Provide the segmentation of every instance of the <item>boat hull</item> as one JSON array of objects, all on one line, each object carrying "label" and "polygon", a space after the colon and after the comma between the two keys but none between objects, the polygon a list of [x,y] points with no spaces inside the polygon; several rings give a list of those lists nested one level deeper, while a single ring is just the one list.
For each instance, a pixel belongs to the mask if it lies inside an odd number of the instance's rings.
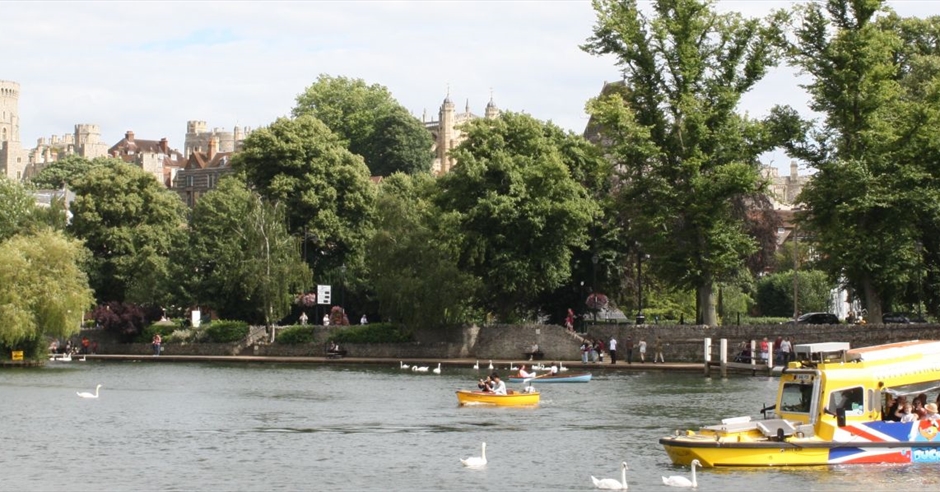
[{"label": "boat hull", "polygon": [[529,382],[538,383],[578,383],[589,382],[592,377],[592,373],[576,373],[574,374],[570,374],[538,377],[532,378],[524,378],[515,376],[509,377],[509,381],[513,383]]},{"label": "boat hull", "polygon": [[538,405],[540,398],[540,392],[535,392],[527,393],[515,392],[505,395],[500,395],[476,391],[462,390],[456,392],[459,405],[477,405],[517,407],[522,406],[531,406]]}]

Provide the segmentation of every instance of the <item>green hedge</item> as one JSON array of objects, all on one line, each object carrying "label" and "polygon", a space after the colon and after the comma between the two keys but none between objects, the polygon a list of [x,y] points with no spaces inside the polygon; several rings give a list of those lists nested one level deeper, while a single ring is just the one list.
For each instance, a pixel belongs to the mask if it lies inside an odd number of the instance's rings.
[{"label": "green hedge", "polygon": [[209,323],[205,330],[206,336],[206,341],[212,343],[229,343],[239,341],[245,338],[249,332],[249,327],[247,323],[243,321],[231,320],[214,320]]},{"label": "green hedge", "polygon": [[339,331],[332,336],[332,340],[337,343],[401,343],[405,343],[414,341],[412,335],[403,331],[399,325],[388,323],[375,323],[364,325],[356,325],[345,328]]},{"label": "green hedge", "polygon": [[179,324],[163,322],[157,322],[145,327],[139,336],[137,340],[138,343],[150,343],[155,335],[159,333],[162,339],[167,339],[172,333],[180,328]]},{"label": "green hedge", "polygon": [[279,329],[274,343],[280,344],[291,345],[309,343],[314,342],[314,330],[313,326],[307,325],[296,325]]}]

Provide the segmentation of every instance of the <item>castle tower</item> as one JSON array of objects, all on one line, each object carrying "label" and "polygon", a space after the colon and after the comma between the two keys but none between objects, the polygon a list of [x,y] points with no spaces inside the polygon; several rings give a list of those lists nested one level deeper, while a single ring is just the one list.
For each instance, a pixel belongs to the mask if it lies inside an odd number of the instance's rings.
[{"label": "castle tower", "polygon": [[485,119],[496,119],[499,115],[499,110],[495,104],[491,94],[491,97],[485,108]]},{"label": "castle tower", "polygon": [[87,159],[93,159],[107,155],[108,145],[101,140],[100,126],[92,124],[76,124],[74,128],[74,135],[75,153]]},{"label": "castle tower", "polygon": [[18,103],[20,87],[16,82],[0,80],[0,171],[9,178],[19,181],[23,179],[27,161],[27,153],[23,150],[20,138]]},{"label": "castle tower", "polygon": [[447,173],[453,165],[453,161],[449,154],[450,150],[455,146],[455,106],[449,96],[449,90],[447,95],[440,109],[439,120],[440,124],[439,129],[439,141],[437,147],[438,158],[441,164],[439,171],[442,174]]}]

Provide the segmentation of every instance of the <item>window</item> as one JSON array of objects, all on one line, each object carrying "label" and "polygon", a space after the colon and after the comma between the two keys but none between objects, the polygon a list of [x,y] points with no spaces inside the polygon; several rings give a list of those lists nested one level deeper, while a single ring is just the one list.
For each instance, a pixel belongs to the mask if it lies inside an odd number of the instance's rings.
[{"label": "window", "polygon": [[845,410],[846,415],[863,415],[865,410],[864,405],[864,389],[860,386],[832,392],[827,407],[827,411],[832,414],[836,414],[839,409]]},{"label": "window", "polygon": [[813,385],[809,383],[785,383],[781,396],[779,411],[787,413],[809,413],[811,409],[811,405],[813,397]]}]

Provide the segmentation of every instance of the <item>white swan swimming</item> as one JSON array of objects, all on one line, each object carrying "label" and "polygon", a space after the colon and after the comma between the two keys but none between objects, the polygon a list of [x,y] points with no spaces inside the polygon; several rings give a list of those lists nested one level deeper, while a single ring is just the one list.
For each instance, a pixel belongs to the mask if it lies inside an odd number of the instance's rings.
[{"label": "white swan swimming", "polygon": [[102,385],[98,384],[96,388],[95,393],[93,394],[89,392],[77,392],[77,395],[82,398],[98,398],[99,396],[99,390]]},{"label": "white swan swimming", "polygon": [[563,362],[559,362],[559,371],[567,371],[570,369],[563,365]]},{"label": "white swan swimming", "polygon": [[429,370],[429,366],[420,366],[414,365],[416,366],[412,366],[412,370],[418,372],[426,372]]},{"label": "white swan swimming", "polygon": [[489,366],[488,369],[493,371],[494,367],[491,359],[489,362]]},{"label": "white swan swimming", "polygon": [[400,369],[408,369],[410,366],[408,364],[404,364],[403,361],[400,361]]},{"label": "white swan swimming", "polygon": [[627,464],[625,461],[621,463],[621,481],[609,478],[600,480],[591,475],[591,478],[595,487],[599,489],[622,490],[628,490],[628,485],[626,481],[626,476]]},{"label": "white swan swimming", "polygon": [[63,355],[57,360],[62,361],[70,362],[72,359],[71,353],[67,353]]},{"label": "white swan swimming", "polygon": [[487,461],[485,453],[487,443],[483,442],[481,448],[481,457],[475,457],[475,456],[460,460],[463,465],[467,467],[482,467],[486,465]]},{"label": "white swan swimming", "polygon": [[667,485],[677,487],[691,487],[693,488],[697,487],[696,473],[695,470],[696,466],[702,466],[698,459],[694,459],[691,463],[691,480],[690,480],[684,476],[678,476],[662,477],[664,485]]},{"label": "white swan swimming", "polygon": [[476,370],[479,370],[479,362],[478,359],[472,368]]},{"label": "white swan swimming", "polygon": [[514,362],[511,362],[509,368],[509,370],[518,370],[519,368],[514,366]]},{"label": "white swan swimming", "polygon": [[438,364],[437,368],[433,369],[433,372],[436,374],[441,374],[441,363],[438,363]]}]

